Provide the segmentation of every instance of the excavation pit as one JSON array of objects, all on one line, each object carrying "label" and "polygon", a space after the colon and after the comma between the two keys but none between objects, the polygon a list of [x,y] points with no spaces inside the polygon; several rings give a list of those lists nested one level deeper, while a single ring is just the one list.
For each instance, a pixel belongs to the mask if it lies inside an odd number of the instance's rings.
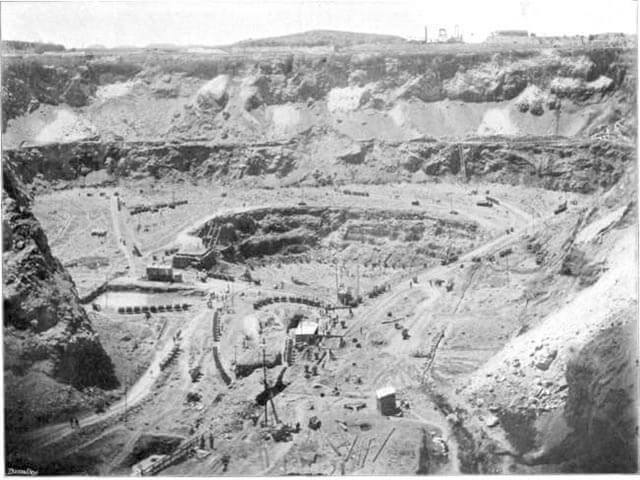
[{"label": "excavation pit", "polygon": [[184,438],[175,436],[163,435],[142,435],[136,442],[131,451],[119,467],[125,468],[129,468],[152,455],[168,455],[174,452],[179,445],[184,441]]}]

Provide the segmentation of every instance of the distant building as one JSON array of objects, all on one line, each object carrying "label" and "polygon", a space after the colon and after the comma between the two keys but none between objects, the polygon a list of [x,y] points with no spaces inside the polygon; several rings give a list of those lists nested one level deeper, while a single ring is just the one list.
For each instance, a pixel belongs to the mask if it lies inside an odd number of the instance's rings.
[{"label": "distant building", "polygon": [[175,279],[172,267],[168,266],[148,266],[146,269],[146,275],[148,280],[153,281],[173,282]]},{"label": "distant building", "polygon": [[319,327],[317,322],[306,320],[304,320],[299,323],[294,332],[296,343],[300,342],[303,343],[313,343],[318,334],[318,329]]},{"label": "distant building", "polygon": [[463,42],[462,32],[459,25],[428,24],[424,28],[424,43],[458,43]]},{"label": "distant building", "polygon": [[217,263],[217,251],[214,247],[202,252],[189,252],[181,251],[176,253],[172,258],[172,266],[175,268],[180,268],[182,269],[190,267],[196,267],[208,269]]},{"label": "distant building", "polygon": [[176,268],[180,268],[182,269],[197,265],[201,256],[198,254],[186,253],[182,252],[175,254],[172,258],[172,267]]},{"label": "distant building", "polygon": [[390,386],[386,386],[376,391],[376,395],[377,407],[378,411],[383,415],[392,415],[397,412],[396,401],[396,392],[394,388]]},{"label": "distant building", "polygon": [[530,36],[528,30],[499,30],[491,33],[491,35],[487,38],[486,43],[505,43],[526,44],[530,43],[535,42],[535,36]]}]

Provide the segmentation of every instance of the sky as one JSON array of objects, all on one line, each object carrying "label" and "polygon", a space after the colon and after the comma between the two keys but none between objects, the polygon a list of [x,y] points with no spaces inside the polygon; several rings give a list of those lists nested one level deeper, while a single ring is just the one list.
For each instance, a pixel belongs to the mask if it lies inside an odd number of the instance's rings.
[{"label": "sky", "polygon": [[483,41],[491,31],[501,29],[525,29],[538,35],[568,35],[613,32],[635,33],[637,21],[637,0],[342,0],[214,0],[170,2],[152,1],[51,2],[47,1],[27,2],[3,1],[0,5],[0,35],[2,39],[59,43],[69,47],[80,48],[97,44],[109,47],[128,45],[143,46],[156,43],[187,45],[224,45],[250,38],[261,38],[317,29],[325,29],[397,35],[410,39],[423,39],[425,25],[430,31],[443,25],[451,34],[457,24],[466,42]]}]

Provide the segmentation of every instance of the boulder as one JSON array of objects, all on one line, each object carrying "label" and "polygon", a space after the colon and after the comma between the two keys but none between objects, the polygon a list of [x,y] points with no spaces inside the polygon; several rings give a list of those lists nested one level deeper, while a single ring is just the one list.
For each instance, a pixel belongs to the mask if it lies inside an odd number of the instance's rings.
[{"label": "boulder", "polygon": [[403,168],[409,172],[414,173],[418,171],[422,166],[423,162],[423,158],[414,154],[409,153],[409,154],[403,157],[400,163]]},{"label": "boulder", "polygon": [[555,359],[557,355],[557,349],[553,349],[551,350],[546,350],[542,352],[536,356],[534,361],[537,368],[541,370],[547,370]]},{"label": "boulder", "polygon": [[321,424],[321,423],[320,419],[316,416],[312,416],[309,420],[308,424],[309,428],[313,430],[317,430],[320,428]]},{"label": "boulder", "polygon": [[489,414],[485,419],[485,425],[488,427],[492,428],[498,425],[499,424],[499,420],[495,415]]},{"label": "boulder", "polygon": [[535,85],[529,85],[515,100],[515,104],[519,111],[524,113],[528,111],[530,113],[538,116],[543,114],[545,105],[553,104],[553,98],[547,94]]},{"label": "boulder", "polygon": [[204,110],[211,110],[209,109],[220,110],[226,106],[228,99],[228,89],[230,81],[230,77],[227,75],[219,75],[208,82],[199,89],[196,95],[196,103],[199,109]]}]

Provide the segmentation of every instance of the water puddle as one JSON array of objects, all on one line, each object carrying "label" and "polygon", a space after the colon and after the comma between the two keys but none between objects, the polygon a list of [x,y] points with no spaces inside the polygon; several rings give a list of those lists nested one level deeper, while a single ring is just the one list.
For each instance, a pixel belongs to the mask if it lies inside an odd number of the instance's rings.
[{"label": "water puddle", "polygon": [[97,304],[101,309],[116,310],[120,308],[133,307],[142,307],[161,306],[179,304],[193,304],[193,299],[177,293],[151,293],[136,291],[108,291],[96,298],[92,303]]}]

